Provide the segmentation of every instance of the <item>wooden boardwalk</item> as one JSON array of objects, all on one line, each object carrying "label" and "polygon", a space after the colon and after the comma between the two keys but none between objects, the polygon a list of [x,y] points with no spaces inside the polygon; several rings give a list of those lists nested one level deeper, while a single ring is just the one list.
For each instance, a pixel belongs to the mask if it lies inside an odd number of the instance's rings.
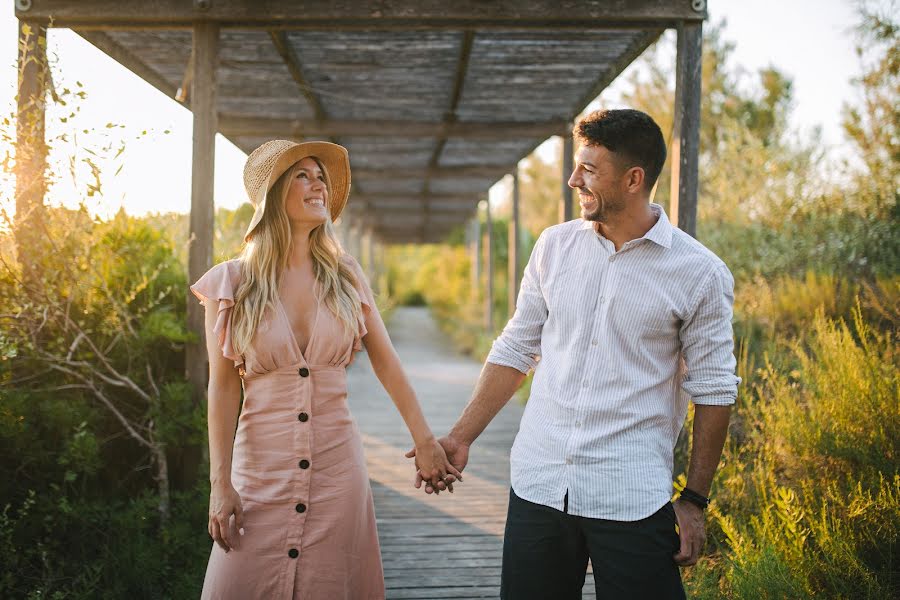
[{"label": "wooden boardwalk", "polygon": [[[388,599],[499,598],[502,541],[509,491],[509,453],[524,408],[513,399],[492,422],[473,447],[464,478],[454,494],[428,495],[412,486],[414,470],[410,461],[402,456],[411,447],[410,435],[392,402],[378,382],[364,353],[360,353],[349,372],[350,405],[363,437],[375,503]],[[467,403],[482,365],[453,353],[425,309],[398,308],[389,327],[393,342],[436,436],[445,435]],[[583,598],[595,598],[592,576],[587,576]]]}]

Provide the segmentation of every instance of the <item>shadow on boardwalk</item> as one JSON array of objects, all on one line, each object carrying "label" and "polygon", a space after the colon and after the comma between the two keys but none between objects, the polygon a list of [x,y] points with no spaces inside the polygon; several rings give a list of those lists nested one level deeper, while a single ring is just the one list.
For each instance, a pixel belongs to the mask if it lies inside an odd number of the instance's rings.
[{"label": "shadow on boardwalk", "polygon": [[[362,433],[375,502],[388,598],[405,599],[498,598],[499,590],[502,543],[509,489],[509,453],[522,414],[523,406],[513,399],[497,416],[474,445],[464,479],[453,495],[429,496],[412,487],[413,464],[402,456],[411,446],[410,436],[400,416],[374,375],[365,353],[360,354],[348,373],[351,409]],[[452,352],[425,308],[401,308],[396,311],[388,330],[435,435],[440,436],[447,432],[468,402],[482,365]],[[584,598],[594,598],[592,579],[587,577]]]}]

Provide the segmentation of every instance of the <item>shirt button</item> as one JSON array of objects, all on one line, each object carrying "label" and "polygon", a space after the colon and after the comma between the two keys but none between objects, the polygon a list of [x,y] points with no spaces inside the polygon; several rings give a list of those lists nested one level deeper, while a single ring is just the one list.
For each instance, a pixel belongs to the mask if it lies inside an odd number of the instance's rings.
[{"label": "shirt button", "polygon": [[309,460],[305,459],[304,459],[299,462],[299,467],[302,469],[308,469],[310,465],[310,464]]},{"label": "shirt button", "polygon": [[577,421],[576,423],[576,427],[580,427],[582,426],[582,422],[581,421]]},{"label": "shirt button", "polygon": [[589,382],[588,380],[584,380],[583,383],[583,387],[585,387],[585,388],[589,386]]},{"label": "shirt button", "polygon": [[571,457],[567,457],[566,460],[566,464],[570,464],[571,466],[572,462],[573,462]]},{"label": "shirt button", "polygon": [[309,415],[304,412],[300,412],[298,416],[298,420],[301,422],[307,422],[309,419]]},{"label": "shirt button", "polygon": [[293,548],[289,550],[288,555],[290,558],[295,559],[299,556],[299,552],[297,549]]},{"label": "shirt button", "polygon": [[595,339],[591,341],[591,345],[593,346],[597,346],[598,344],[598,340]]},{"label": "shirt button", "polygon": [[308,377],[310,373],[309,369],[305,367],[301,367],[298,372],[301,377]]},{"label": "shirt button", "polygon": [[295,508],[297,513],[304,513],[306,510],[306,505],[302,503],[298,503]]},{"label": "shirt button", "polygon": [[605,302],[605,297],[603,296],[602,295],[599,299],[599,303],[602,304]]}]

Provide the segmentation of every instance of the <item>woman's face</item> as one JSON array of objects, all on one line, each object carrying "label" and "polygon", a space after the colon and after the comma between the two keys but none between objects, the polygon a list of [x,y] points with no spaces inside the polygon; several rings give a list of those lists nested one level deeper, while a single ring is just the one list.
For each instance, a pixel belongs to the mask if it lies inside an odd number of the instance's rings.
[{"label": "woman's face", "polygon": [[297,163],[285,200],[285,211],[292,225],[302,225],[316,227],[327,221],[328,217],[328,191],[326,186],[324,174],[316,161],[308,156]]}]

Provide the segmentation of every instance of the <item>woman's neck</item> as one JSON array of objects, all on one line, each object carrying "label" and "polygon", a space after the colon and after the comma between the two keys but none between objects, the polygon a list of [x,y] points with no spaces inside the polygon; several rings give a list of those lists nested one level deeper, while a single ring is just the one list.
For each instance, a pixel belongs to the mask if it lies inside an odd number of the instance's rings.
[{"label": "woman's neck", "polygon": [[288,260],[288,268],[297,268],[305,266],[311,263],[310,236],[312,229],[302,228],[297,228],[292,231],[292,238],[291,251]]}]

